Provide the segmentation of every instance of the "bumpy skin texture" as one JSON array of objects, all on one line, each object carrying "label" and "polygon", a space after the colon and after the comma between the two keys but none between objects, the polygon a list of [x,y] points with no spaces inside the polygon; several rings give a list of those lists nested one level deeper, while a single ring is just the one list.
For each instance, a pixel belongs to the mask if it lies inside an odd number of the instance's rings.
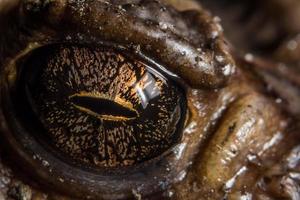
[{"label": "bumpy skin texture", "polygon": [[[2,68],[13,63],[17,56],[27,48],[28,44],[39,46],[67,38],[80,42],[85,41],[94,42],[98,39],[111,40],[124,45],[133,44],[133,49],[140,51],[183,79],[188,84],[186,92],[189,114],[182,138],[178,145],[174,147],[172,155],[168,155],[153,177],[147,180],[155,189],[150,193],[140,188],[142,182],[134,183],[125,181],[120,185],[129,185],[132,189],[131,194],[126,193],[125,198],[148,199],[290,199],[299,199],[300,168],[299,157],[300,150],[299,145],[299,106],[299,67],[298,48],[296,39],[287,42],[288,50],[284,44],[268,58],[253,58],[250,54],[244,59],[236,48],[229,48],[225,45],[223,35],[217,18],[213,18],[195,2],[175,0],[164,1],[168,6],[156,1],[129,0],[125,1],[111,0],[105,10],[101,5],[104,1],[28,1],[21,2],[0,1],[0,62],[2,73],[9,73]],[[74,199],[71,195],[84,197],[81,191],[69,187],[68,182],[57,182],[58,187],[44,185],[42,180],[27,176],[28,171],[43,171],[43,167],[37,168],[38,162],[32,161],[34,169],[24,169],[21,162],[8,152],[3,150],[0,166],[0,199],[30,199],[39,200],[46,199],[65,200]],[[95,194],[94,198],[118,199],[112,190],[110,195]],[[297,38],[295,28],[285,28],[292,38]],[[279,5],[277,1],[270,0],[268,6]],[[108,16],[112,24],[103,23]],[[136,6],[121,7],[130,2]],[[168,167],[170,172],[165,174],[163,169]],[[163,180],[163,185],[157,182],[157,178]],[[1,131],[7,126],[1,123]],[[65,31],[66,23],[70,27]],[[3,114],[0,121],[4,123]],[[283,63],[287,63],[282,71]],[[209,70],[204,70],[204,64]],[[233,41],[233,43],[246,41]],[[44,161],[50,161],[43,157]]]}]

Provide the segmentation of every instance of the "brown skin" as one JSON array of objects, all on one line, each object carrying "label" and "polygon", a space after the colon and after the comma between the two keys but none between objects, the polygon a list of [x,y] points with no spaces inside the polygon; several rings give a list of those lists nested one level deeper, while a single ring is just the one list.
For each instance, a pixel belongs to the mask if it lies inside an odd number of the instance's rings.
[{"label": "brown skin", "polygon": [[[118,183],[123,189],[88,193],[78,174],[73,174],[79,181],[74,185],[66,179],[63,183],[57,180],[56,174],[64,175],[64,168],[55,174],[47,174],[40,161],[32,160],[32,156],[23,155],[20,159],[20,154],[23,150],[9,134],[10,130],[6,124],[1,124],[2,141],[4,141],[0,166],[0,199],[65,200],[74,199],[72,195],[83,199],[88,195],[96,199],[117,199],[117,193],[131,199],[239,199],[243,198],[264,199],[299,199],[299,151],[297,147],[300,141],[299,128],[299,69],[296,65],[299,61],[296,55],[297,48],[290,52],[284,50],[284,44],[275,52],[270,52],[267,59],[258,58],[245,60],[235,47],[229,48],[223,43],[223,35],[210,15],[193,1],[170,0],[164,2],[172,5],[178,9],[177,11],[170,7],[165,8],[170,17],[163,16],[153,17],[152,21],[173,23],[175,30],[165,33],[157,26],[144,26],[144,20],[148,16],[138,15],[139,9],[129,11],[124,15],[126,26],[122,27],[113,13],[110,17],[112,24],[101,24],[101,20],[109,14],[99,17],[102,4],[90,3],[80,11],[80,5],[68,6],[68,1],[57,1],[45,10],[39,7],[37,13],[29,6],[27,10],[23,10],[11,1],[4,1],[0,3],[1,19],[23,20],[32,36],[27,36],[10,22],[4,20],[0,21],[1,29],[0,40],[1,44],[0,61],[1,68],[9,69],[28,44],[35,42],[40,46],[64,37],[68,32],[75,41],[93,42],[89,35],[82,40],[72,33],[80,32],[82,36],[92,34],[96,39],[111,40],[126,46],[124,36],[132,43],[140,46],[141,53],[146,55],[183,79],[186,84],[189,115],[181,140],[171,153],[162,156],[163,162],[156,167],[146,166],[140,167],[150,171],[147,178],[140,176],[135,180],[128,175],[124,182]],[[211,48],[203,47],[201,51],[207,53],[204,62],[213,62],[212,73],[208,73],[194,62],[198,54],[194,49],[202,44],[210,44]],[[162,37],[167,36],[164,41],[157,40],[149,34],[152,29]],[[288,63],[283,74],[277,66],[278,61]],[[180,54],[173,44],[179,44],[182,50],[189,50],[189,55]],[[7,14],[22,13],[20,18],[8,18]],[[151,14],[157,12],[157,8],[145,5]],[[218,63],[212,55],[220,55],[225,59]],[[227,76],[223,73],[226,65],[230,66]],[[66,24],[71,24],[68,30],[60,29]],[[1,74],[7,74],[14,79],[13,73],[5,71]],[[292,37],[295,33],[290,29],[285,28]],[[51,158],[42,157],[52,165]],[[1,108],[1,122],[5,121]],[[153,48],[146,48],[146,44],[151,44]],[[166,187],[159,186],[162,180]],[[140,189],[141,184],[146,184],[145,188]],[[192,7],[194,11],[184,12]],[[114,177],[106,178],[107,183]],[[103,27],[99,32],[99,22]],[[180,39],[187,36],[189,40]],[[210,38],[216,33],[217,37]],[[155,50],[160,49],[159,55]],[[114,26],[113,22],[120,26]],[[122,33],[116,29],[122,29]],[[197,34],[192,34],[192,30]],[[132,37],[131,32],[135,33]]]}]

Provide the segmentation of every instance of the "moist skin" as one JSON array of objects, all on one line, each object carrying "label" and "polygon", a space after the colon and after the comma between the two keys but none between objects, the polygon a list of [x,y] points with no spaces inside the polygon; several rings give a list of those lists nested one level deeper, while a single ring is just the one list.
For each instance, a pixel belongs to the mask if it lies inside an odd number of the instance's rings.
[{"label": "moist skin", "polygon": [[[278,52],[264,57],[257,57],[250,53],[245,58],[234,45],[225,46],[223,34],[219,27],[219,20],[210,16],[207,11],[193,1],[185,1],[184,8],[181,1],[164,1],[173,7],[166,7],[168,13],[151,19],[167,25],[167,29],[179,36],[190,38],[186,44],[173,37],[173,45],[178,42],[186,48],[207,44],[201,48],[206,52],[205,63],[210,61],[219,66],[210,73],[192,68],[180,68],[179,64],[184,59],[192,62],[190,57],[183,56],[173,62],[170,58],[180,55],[172,45],[163,47],[169,50],[164,58],[149,50],[155,61],[165,63],[173,73],[179,74],[189,85],[186,93],[189,115],[183,133],[183,137],[174,150],[174,158],[169,158],[170,163],[174,163],[175,175],[171,177],[167,187],[147,195],[133,187],[131,197],[138,199],[239,199],[243,198],[264,199],[298,199],[299,175],[299,116],[297,100],[299,99],[299,76],[292,76],[299,72],[299,67],[289,60],[284,60],[282,54],[288,54],[292,59],[297,48],[285,50],[278,45]],[[44,187],[26,175],[24,171],[18,169],[9,154],[4,153],[1,157],[0,181],[3,185],[0,190],[0,196],[4,199],[52,199],[62,200],[74,199],[68,195],[63,195],[51,187]],[[1,20],[1,27],[7,28],[0,31],[5,35],[0,37],[1,49],[0,64],[9,63],[9,58],[15,55],[28,44],[38,39],[19,37],[20,41],[13,40],[20,36],[18,28]],[[59,1],[55,9],[42,14],[51,28],[32,34],[40,38],[52,38],[61,27],[56,27],[64,16],[65,1]],[[79,32],[79,27],[86,23],[97,36],[97,32],[91,19],[98,14],[88,16],[84,22],[74,7],[75,15],[68,15],[74,22],[74,32]],[[141,13],[139,9],[128,10],[129,15],[141,19],[152,18],[147,13],[158,13],[160,7],[150,5],[145,5],[147,12]],[[18,5],[8,4],[5,0],[0,6],[0,11],[6,16],[12,16],[12,20],[19,22],[19,18],[15,17]],[[229,72],[224,77],[224,66],[230,64]],[[28,17],[29,25],[35,25],[35,18]],[[280,71],[279,63],[285,63],[284,72]],[[104,37],[110,37],[113,33],[106,35],[99,34]],[[163,43],[159,43],[158,49],[162,48]],[[290,38],[297,38],[291,33]],[[112,1],[118,5],[120,1]],[[156,182],[150,178],[148,182]],[[140,43],[134,39],[130,39],[134,42]],[[199,34],[204,37],[198,39]],[[270,1],[269,6],[275,3]],[[220,56],[215,58],[210,55]],[[41,30],[33,26],[33,29]],[[110,199],[114,199],[113,193]],[[103,198],[109,199],[109,195]],[[9,47],[12,43],[14,48]],[[154,42],[149,39],[149,43]]]}]

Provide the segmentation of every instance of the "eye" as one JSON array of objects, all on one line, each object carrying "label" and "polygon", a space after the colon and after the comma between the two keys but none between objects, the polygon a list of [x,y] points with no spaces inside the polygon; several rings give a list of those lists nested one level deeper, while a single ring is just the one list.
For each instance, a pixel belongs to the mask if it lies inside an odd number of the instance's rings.
[{"label": "eye", "polygon": [[141,190],[144,193],[157,191],[157,181],[167,183],[178,172],[170,173],[169,167],[175,157],[174,149],[181,139],[187,114],[187,104],[184,86],[178,79],[174,79],[158,66],[154,65],[143,58],[133,54],[130,49],[118,47],[104,43],[95,45],[88,43],[75,44],[62,42],[45,45],[26,51],[15,61],[8,65],[1,78],[1,97],[3,117],[5,124],[1,127],[3,140],[7,141],[5,148],[18,164],[38,182],[55,190],[72,196],[81,197],[85,195],[110,199],[113,192],[113,198],[128,197],[132,193],[132,189],[144,185]]},{"label": "eye", "polygon": [[66,157],[79,164],[96,167],[113,167],[128,166],[152,159],[162,154],[179,141],[182,130],[186,109],[184,92],[175,82],[170,80],[154,69],[142,62],[131,58],[113,49],[94,47],[70,45],[53,45],[37,49],[25,62],[19,75],[14,94],[12,98],[19,119],[37,139],[62,153]]}]

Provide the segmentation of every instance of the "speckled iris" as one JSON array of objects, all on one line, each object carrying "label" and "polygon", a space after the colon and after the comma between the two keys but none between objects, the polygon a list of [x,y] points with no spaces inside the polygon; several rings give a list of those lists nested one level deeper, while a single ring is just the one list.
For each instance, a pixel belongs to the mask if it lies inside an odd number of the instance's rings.
[{"label": "speckled iris", "polygon": [[31,109],[35,114],[39,122],[45,130],[43,134],[50,138],[49,142],[65,156],[77,162],[96,167],[116,167],[133,165],[157,157],[174,145],[180,139],[185,113],[185,99],[183,90],[174,81],[170,80],[150,66],[115,49],[104,47],[93,47],[66,45],[52,45],[51,48],[45,47],[33,54],[26,64],[23,74],[26,78],[23,85],[26,92],[25,98],[29,99]]}]

